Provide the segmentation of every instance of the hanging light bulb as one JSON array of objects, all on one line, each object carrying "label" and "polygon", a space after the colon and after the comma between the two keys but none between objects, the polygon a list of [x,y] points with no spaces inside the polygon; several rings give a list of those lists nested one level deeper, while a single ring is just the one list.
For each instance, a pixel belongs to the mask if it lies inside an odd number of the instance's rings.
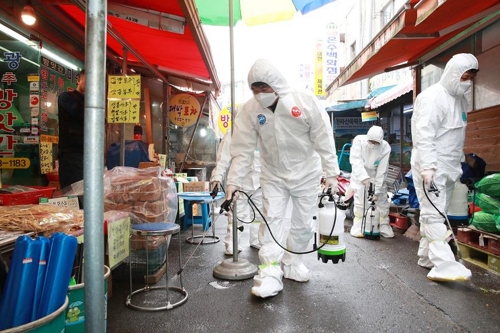
[{"label": "hanging light bulb", "polygon": [[23,22],[28,25],[30,25],[30,26],[34,24],[36,20],[36,16],[34,8],[29,3],[25,5],[21,13],[21,17]]}]

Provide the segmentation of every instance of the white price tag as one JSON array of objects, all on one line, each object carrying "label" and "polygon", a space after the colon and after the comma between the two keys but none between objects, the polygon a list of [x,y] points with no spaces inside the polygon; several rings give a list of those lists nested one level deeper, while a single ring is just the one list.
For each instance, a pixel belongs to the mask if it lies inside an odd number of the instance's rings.
[{"label": "white price tag", "polygon": [[78,198],[73,196],[69,196],[71,197],[65,197],[53,198],[47,199],[49,198],[40,198],[39,200],[39,204],[49,204],[64,208],[66,208],[79,209],[79,205]]}]

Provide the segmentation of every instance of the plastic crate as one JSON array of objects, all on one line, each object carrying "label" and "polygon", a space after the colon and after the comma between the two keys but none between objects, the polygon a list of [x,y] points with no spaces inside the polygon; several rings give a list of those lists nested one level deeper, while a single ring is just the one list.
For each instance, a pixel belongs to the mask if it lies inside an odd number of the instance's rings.
[{"label": "plastic crate", "polygon": [[0,205],[8,206],[9,205],[17,205],[34,204],[38,204],[40,197],[48,198],[52,198],[55,188],[53,187],[31,186],[27,186],[34,189],[34,191],[25,192],[8,194],[0,194]]}]

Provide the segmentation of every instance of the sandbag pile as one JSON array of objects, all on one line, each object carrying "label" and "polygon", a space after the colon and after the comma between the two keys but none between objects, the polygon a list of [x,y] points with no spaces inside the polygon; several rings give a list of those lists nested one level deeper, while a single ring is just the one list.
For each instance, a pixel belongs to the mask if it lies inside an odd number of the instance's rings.
[{"label": "sandbag pile", "polygon": [[139,169],[130,167],[116,167],[105,173],[104,180],[104,211],[116,210],[128,212],[132,213],[143,222],[174,222],[176,218],[178,206],[177,192],[174,180],[172,178],[162,177],[162,171],[160,167],[152,167],[143,169]]},{"label": "sandbag pile", "polygon": [[474,203],[481,208],[481,212],[475,212],[471,219],[471,224],[478,229],[484,231],[492,233],[500,233],[500,173],[496,173],[485,177],[475,184],[476,192],[474,195]]}]

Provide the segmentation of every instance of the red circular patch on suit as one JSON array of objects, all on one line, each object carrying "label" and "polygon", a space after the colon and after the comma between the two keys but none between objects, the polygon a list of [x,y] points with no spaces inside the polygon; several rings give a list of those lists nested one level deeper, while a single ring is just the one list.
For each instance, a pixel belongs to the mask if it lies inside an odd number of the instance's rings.
[{"label": "red circular patch on suit", "polygon": [[296,106],[294,106],[291,111],[291,113],[293,117],[297,117],[301,116],[301,112],[299,108]]}]

